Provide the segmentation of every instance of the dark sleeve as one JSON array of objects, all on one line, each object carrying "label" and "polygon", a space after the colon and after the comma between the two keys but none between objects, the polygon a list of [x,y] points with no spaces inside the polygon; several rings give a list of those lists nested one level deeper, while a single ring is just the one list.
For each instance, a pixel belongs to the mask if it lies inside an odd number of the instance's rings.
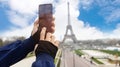
[{"label": "dark sleeve", "polygon": [[37,44],[39,44],[35,51],[36,56],[36,60],[33,64],[32,67],[55,67],[54,63],[54,59],[56,55],[58,48],[51,43],[52,42],[45,41],[41,41]]},{"label": "dark sleeve", "polygon": [[49,54],[45,53],[40,53],[36,56],[36,60],[32,65],[32,67],[55,67],[54,62],[53,56],[52,58]]},{"label": "dark sleeve", "polygon": [[17,41],[5,46],[0,48],[0,67],[8,67],[13,64],[17,62],[26,57],[27,54],[31,51],[33,51],[36,43],[36,41],[34,41],[33,37],[31,37],[23,41]]},{"label": "dark sleeve", "polygon": [[41,53],[46,53],[53,57],[54,58],[55,58],[58,48],[51,43],[52,42],[46,41],[41,41],[43,40],[39,41],[38,46],[35,51],[36,57],[39,53],[43,52]]}]

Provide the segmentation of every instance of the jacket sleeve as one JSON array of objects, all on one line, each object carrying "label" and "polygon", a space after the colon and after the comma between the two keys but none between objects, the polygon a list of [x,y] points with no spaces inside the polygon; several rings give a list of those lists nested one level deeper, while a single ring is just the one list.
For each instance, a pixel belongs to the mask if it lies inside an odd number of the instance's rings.
[{"label": "jacket sleeve", "polygon": [[36,60],[32,65],[32,67],[55,67],[54,62],[54,61],[53,57],[46,53],[40,53],[36,56]]},{"label": "jacket sleeve", "polygon": [[54,63],[54,59],[56,55],[58,48],[51,43],[52,42],[44,41],[39,41],[38,46],[35,51],[36,59],[37,60],[33,63],[32,67],[55,67]]},{"label": "jacket sleeve", "polygon": [[23,41],[17,41],[7,45],[0,48],[0,67],[10,67],[8,66],[12,65],[17,62],[26,57],[27,54],[31,51],[33,51],[36,43],[32,37],[29,38]]}]

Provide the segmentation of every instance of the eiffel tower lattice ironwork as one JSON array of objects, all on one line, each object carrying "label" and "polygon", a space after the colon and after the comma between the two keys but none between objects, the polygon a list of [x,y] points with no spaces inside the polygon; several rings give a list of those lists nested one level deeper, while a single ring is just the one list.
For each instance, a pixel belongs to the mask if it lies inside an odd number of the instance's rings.
[{"label": "eiffel tower lattice ironwork", "polygon": [[[64,43],[67,38],[68,40],[68,38],[73,40],[74,43],[77,43],[77,40],[74,33],[73,32],[72,27],[70,22],[70,18],[69,7],[69,1],[68,4],[68,24],[66,28],[66,33],[65,34],[62,42]],[[72,34],[68,34],[68,31],[72,32],[70,33]]]}]

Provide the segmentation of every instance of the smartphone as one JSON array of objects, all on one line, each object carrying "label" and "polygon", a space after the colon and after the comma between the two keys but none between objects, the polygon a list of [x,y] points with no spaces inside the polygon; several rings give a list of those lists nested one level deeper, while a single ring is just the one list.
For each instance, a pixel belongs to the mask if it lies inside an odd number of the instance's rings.
[{"label": "smartphone", "polygon": [[39,6],[39,16],[40,18],[46,15],[52,15],[52,4],[42,4],[40,5]]},{"label": "smartphone", "polygon": [[53,33],[54,32],[51,27],[52,26],[53,12],[53,8],[52,4],[42,4],[40,5],[39,6],[39,24],[40,28],[45,27],[47,28],[47,32],[49,32]]}]

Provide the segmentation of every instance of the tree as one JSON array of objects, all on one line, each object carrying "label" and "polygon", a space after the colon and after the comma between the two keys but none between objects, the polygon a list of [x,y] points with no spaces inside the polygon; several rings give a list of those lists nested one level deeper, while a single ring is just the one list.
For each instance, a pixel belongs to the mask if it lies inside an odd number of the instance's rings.
[{"label": "tree", "polygon": [[3,44],[3,42],[1,38],[0,40],[0,46],[4,45]]}]

